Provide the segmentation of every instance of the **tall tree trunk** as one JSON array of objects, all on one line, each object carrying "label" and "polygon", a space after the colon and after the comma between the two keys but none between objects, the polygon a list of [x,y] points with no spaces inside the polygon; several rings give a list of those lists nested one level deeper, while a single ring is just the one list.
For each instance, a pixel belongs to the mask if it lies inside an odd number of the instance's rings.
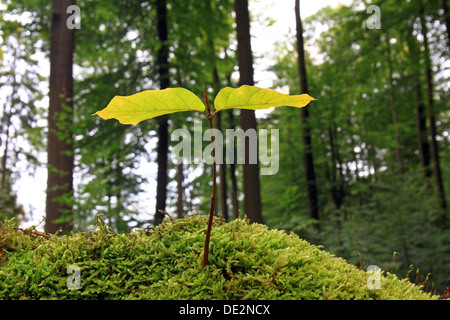
[{"label": "tall tree trunk", "polygon": [[420,13],[421,30],[423,38],[425,70],[425,75],[427,92],[428,118],[429,126],[430,146],[431,158],[433,166],[433,171],[439,202],[441,207],[445,212],[447,206],[440,165],[439,151],[436,136],[436,128],[434,112],[433,89],[431,60],[428,42],[427,28],[424,13],[423,6]]},{"label": "tall tree trunk", "polygon": [[[226,165],[224,162],[218,165],[219,167],[219,176],[220,212],[222,216],[226,220],[228,220],[227,197]],[[211,29],[206,30],[208,39],[208,44],[210,51],[210,57],[213,62],[212,79],[212,87],[213,85],[214,96],[217,96],[221,86],[217,67],[216,62],[216,53],[214,40],[214,36],[215,36],[212,32],[212,27]],[[220,112],[216,114],[214,121],[215,121],[215,128],[221,132],[222,132],[222,113]],[[213,12],[211,4],[211,0],[205,0],[207,15],[212,15]],[[222,145],[222,154],[225,154],[225,145]],[[218,203],[216,200],[216,206]]]},{"label": "tall tree trunk", "polygon": [[417,133],[418,147],[422,170],[425,178],[428,178],[432,176],[430,164],[430,147],[428,139],[426,124],[426,117],[425,106],[423,102],[422,92],[422,88],[420,82],[418,74],[415,73],[413,82],[414,92],[415,111],[416,121],[416,129]]},{"label": "tall tree trunk", "polygon": [[395,133],[395,151],[397,166],[397,172],[401,175],[403,171],[402,166],[402,161],[400,147],[400,138],[399,133],[397,113],[395,101],[395,92],[393,76],[392,56],[390,43],[390,39],[387,33],[386,34],[387,55],[388,69],[389,78],[390,98],[390,105],[391,109],[392,117]]},{"label": "tall tree trunk", "polygon": [[[223,163],[219,164],[219,185],[220,191],[219,189],[220,197],[220,212],[222,216],[225,220],[228,220],[227,196],[227,190],[226,169],[226,165],[224,161]],[[217,68],[214,66],[213,75],[213,80],[215,95],[216,96],[219,91],[219,84]],[[215,125],[216,129],[222,132],[222,113],[220,112],[215,115]],[[222,147],[222,154],[225,155],[225,144]]]},{"label": "tall tree trunk", "polygon": [[446,27],[447,35],[447,41],[449,49],[450,49],[450,15],[449,8],[447,0],[442,0],[443,18]]},{"label": "tall tree trunk", "polygon": [[[227,196],[227,188],[226,171],[226,167],[225,163],[221,163],[223,164],[219,164],[219,171],[220,205],[220,212],[222,216],[225,220],[228,220]],[[216,129],[217,129],[222,132],[222,113],[220,112],[215,115]],[[225,145],[222,146],[223,149],[222,154],[225,154]]]},{"label": "tall tree trunk", "polygon": [[[239,209],[238,194],[238,190],[236,174],[236,167],[234,163],[234,162],[230,164],[229,173],[230,171],[231,191],[231,199],[233,211],[233,219],[238,219],[239,217]],[[228,118],[228,128],[231,129],[235,129],[234,121],[234,117],[233,110],[227,110]]]},{"label": "tall tree trunk", "polygon": [[[344,196],[344,191],[342,169],[342,163],[340,159],[338,148],[335,141],[335,137],[336,131],[334,121],[328,126],[329,145],[330,145],[332,169],[331,170],[329,180],[332,186],[331,191],[333,200],[337,209],[340,209],[342,205]],[[337,168],[339,164],[339,169]]]},{"label": "tall tree trunk", "polygon": [[[11,136],[10,130],[12,125],[12,119],[13,113],[15,109],[14,107],[16,102],[19,97],[17,97],[19,84],[14,75],[12,83],[12,94],[9,99],[3,107],[3,120],[5,124],[5,133],[4,131],[5,138],[4,149],[1,166],[1,173],[2,173],[0,185],[0,193],[6,192],[6,182],[10,180],[10,177],[7,177],[11,171],[7,168],[8,160],[9,147]],[[16,70],[17,66],[17,60],[20,55],[19,49],[16,46],[12,63],[12,70]],[[1,138],[0,140],[0,147],[1,145]]]},{"label": "tall tree trunk", "polygon": [[181,219],[184,215],[184,193],[185,191],[183,183],[184,181],[183,162],[180,162],[177,166],[177,172],[176,176],[177,186],[177,217]]},{"label": "tall tree trunk", "polygon": [[7,161],[9,149],[9,145],[10,135],[9,131],[10,125],[10,117],[8,117],[7,121],[8,121],[6,129],[6,135],[5,139],[3,156],[1,159],[1,167],[0,171],[1,175],[0,188],[0,194],[6,194],[6,183],[9,179],[8,174],[9,176],[9,171],[7,167]]},{"label": "tall tree trunk", "polygon": [[413,81],[412,85],[413,87],[413,96],[414,102],[416,123],[417,141],[419,154],[423,175],[426,180],[432,176],[430,154],[430,148],[426,124],[426,116],[425,105],[423,101],[423,96],[422,87],[419,75],[421,69],[420,56],[420,52],[418,49],[418,44],[416,39],[413,35],[413,30],[411,27],[406,36],[410,62],[413,69],[412,77]]},{"label": "tall tree trunk", "polygon": [[351,152],[354,163],[355,161],[355,166],[354,175],[355,181],[359,181],[359,172],[358,165],[361,161],[362,162],[361,158],[357,156],[357,154],[355,151],[356,143],[354,137],[354,135],[351,129],[352,127],[351,113],[350,111],[349,117],[346,122],[347,122],[347,126],[350,130],[349,134],[350,136],[350,145],[354,147],[353,148]]},{"label": "tall tree trunk", "polygon": [[[250,20],[248,6],[248,0],[235,0],[236,25],[237,39],[238,44],[237,49],[238,61],[240,78],[239,85],[254,85],[253,74],[253,59],[251,47],[250,24]],[[244,212],[251,222],[259,223],[263,223],[260,192],[259,161],[257,164],[249,164],[249,146],[246,142],[245,149],[246,159],[243,168]],[[252,129],[256,130],[257,124],[254,110],[241,110],[241,128],[245,131]]]},{"label": "tall tree trunk", "polygon": [[[311,133],[309,125],[309,111],[307,107],[301,108],[302,135],[302,139],[304,162],[306,172],[307,188],[308,194],[309,214],[310,218],[319,220],[318,200],[316,180],[314,166],[312,150]],[[303,36],[303,30],[300,12],[300,4],[299,0],[295,0],[296,31],[297,35],[297,41],[298,63],[301,93],[308,93],[307,78],[305,63],[304,45]]]},{"label": "tall tree trunk", "polygon": [[[166,211],[168,175],[168,149],[169,143],[168,120],[168,116],[163,116],[158,118],[158,135],[157,158],[158,167],[157,176],[156,213],[155,211],[154,224],[157,225],[161,223],[165,215],[158,211],[161,210]],[[164,89],[168,88],[170,84],[169,71],[169,55],[167,23],[167,5],[166,0],[157,0],[157,20],[158,38],[161,46],[157,54],[157,61],[159,69],[159,75],[160,89]]]},{"label": "tall tree trunk", "polygon": [[[236,168],[234,160],[229,166],[229,171],[231,186],[231,201],[233,212],[233,219],[239,219],[239,210],[238,191],[236,173]],[[233,110],[231,109],[225,111],[228,116],[228,123],[227,128],[234,130],[235,128],[235,124]],[[232,86],[231,82],[231,78],[232,70],[226,75],[226,82],[228,86]],[[226,48],[224,49],[225,61],[228,57]]]},{"label": "tall tree trunk", "polygon": [[[377,151],[376,148],[368,143],[366,143],[366,152],[368,156],[367,161],[367,166],[369,170],[369,181],[378,182],[378,163],[376,155],[377,155]],[[371,170],[372,171],[374,172],[372,174]]]},{"label": "tall tree trunk", "polygon": [[[337,134],[338,136],[336,125],[334,120],[336,117],[335,111],[338,110],[334,104],[334,99],[331,91],[329,94],[331,99],[332,113],[328,128],[329,144],[331,153],[332,169],[331,175],[332,191],[332,196],[335,203],[337,209],[341,208],[345,195],[344,188],[343,165],[340,154],[339,149],[339,144],[337,140]],[[352,145],[354,145],[353,142],[352,140]],[[355,161],[356,164],[356,158]]]},{"label": "tall tree trunk", "polygon": [[[73,117],[73,78],[72,74],[74,45],[74,29],[68,28],[66,23],[70,15],[66,12],[68,7],[75,4],[76,0],[53,0],[53,5],[50,47],[50,78],[48,124],[48,172],[46,206],[46,217],[45,232],[54,233],[60,228],[64,231],[71,230],[71,225],[67,220],[67,215],[72,214],[73,178],[73,142],[71,128]],[[60,218],[66,220],[56,222]]]},{"label": "tall tree trunk", "polygon": [[[225,161],[219,165],[219,185],[220,191],[219,189],[220,197],[220,212],[222,216],[225,220],[228,220],[227,195],[226,167]],[[214,67],[212,75],[215,97],[218,94],[220,85],[218,73],[216,65]],[[216,129],[222,132],[222,113],[220,112],[215,115],[215,125]],[[225,155],[225,145],[222,145],[222,154]],[[213,48],[213,41],[210,42]]]}]

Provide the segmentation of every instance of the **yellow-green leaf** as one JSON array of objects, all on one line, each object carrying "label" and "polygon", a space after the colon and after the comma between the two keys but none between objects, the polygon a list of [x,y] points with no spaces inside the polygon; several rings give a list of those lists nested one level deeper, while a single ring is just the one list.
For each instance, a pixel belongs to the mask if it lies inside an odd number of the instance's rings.
[{"label": "yellow-green leaf", "polygon": [[190,111],[197,111],[202,112],[205,110],[205,106],[201,100],[192,92],[183,88],[170,88],[161,90],[148,90],[129,96],[117,96],[113,98],[106,108],[94,113],[104,119],[116,119],[123,124],[137,124],[144,120],[175,112]]},{"label": "yellow-green leaf", "polygon": [[267,109],[273,107],[288,106],[300,108],[305,107],[307,104],[315,99],[307,94],[297,95],[289,95],[281,93],[271,89],[265,89],[253,86],[244,85],[237,89],[226,87],[219,92],[215,99],[214,106],[216,110],[220,110],[234,108],[249,109],[253,110],[262,109]]}]

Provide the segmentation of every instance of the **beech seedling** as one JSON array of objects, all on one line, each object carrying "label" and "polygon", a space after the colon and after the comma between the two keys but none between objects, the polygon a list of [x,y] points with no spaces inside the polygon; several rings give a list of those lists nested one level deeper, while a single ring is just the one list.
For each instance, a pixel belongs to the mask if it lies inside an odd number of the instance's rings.
[{"label": "beech seedling", "polygon": [[[176,112],[193,111],[202,112],[208,121],[210,129],[213,129],[213,117],[221,110],[236,108],[253,110],[266,109],[273,107],[289,106],[300,108],[304,107],[315,99],[307,94],[295,95],[289,95],[281,93],[271,89],[265,89],[254,86],[245,85],[238,88],[234,88],[226,87],[219,91],[214,101],[214,112],[212,112],[210,104],[205,89],[203,93],[205,103],[203,103],[199,97],[189,90],[182,88],[169,88],[161,90],[148,90],[129,96],[117,96],[113,98],[106,108],[94,113],[104,119],[116,119],[122,124],[129,124],[136,125],[141,121]],[[204,245],[203,264],[203,268],[208,264],[209,244],[213,219],[216,194],[216,167],[214,145],[212,154],[213,158],[213,182],[209,216]],[[214,136],[211,134],[211,142],[214,143]]]}]

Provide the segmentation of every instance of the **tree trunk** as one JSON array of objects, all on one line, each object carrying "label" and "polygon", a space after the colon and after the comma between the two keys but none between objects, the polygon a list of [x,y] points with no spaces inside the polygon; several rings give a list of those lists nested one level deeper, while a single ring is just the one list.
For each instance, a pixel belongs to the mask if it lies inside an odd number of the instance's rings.
[{"label": "tree trunk", "polygon": [[[311,134],[309,124],[309,111],[307,107],[301,108],[302,135],[302,139],[304,162],[306,172],[307,188],[308,194],[309,214],[310,218],[319,220],[318,201],[317,188],[316,181],[313,158],[312,149]],[[306,68],[305,65],[304,44],[303,37],[303,30],[300,12],[300,5],[299,0],[295,0],[296,29],[297,37],[298,66],[299,70],[300,86],[301,93],[308,93]]]},{"label": "tree trunk", "polygon": [[[331,164],[332,168],[329,176],[329,180],[331,184],[331,191],[333,200],[337,209],[341,208],[343,202],[344,194],[342,170],[342,164],[340,160],[339,152],[335,140],[335,134],[336,132],[334,123],[329,125],[328,130],[329,142],[331,154]],[[339,169],[337,168],[339,163]]]},{"label": "tree trunk", "polygon": [[422,87],[419,75],[420,71],[420,52],[418,49],[418,44],[416,39],[413,35],[412,27],[407,34],[407,43],[411,65],[413,69],[412,77],[413,79],[413,94],[416,122],[416,127],[418,148],[423,175],[426,180],[432,176],[430,162],[431,164],[430,155],[430,146],[428,140],[428,136],[426,124],[426,117],[425,106],[423,100],[423,96]]},{"label": "tree trunk", "polygon": [[[157,225],[161,223],[165,215],[158,211],[161,210],[166,211],[168,175],[168,149],[169,143],[168,120],[168,116],[163,116],[158,118],[158,132],[157,161],[158,166],[157,177],[156,211],[154,218],[154,224]],[[170,84],[169,71],[169,56],[167,21],[167,5],[166,0],[157,0],[157,20],[158,38],[161,46],[157,54],[157,61],[159,69],[159,75],[160,89],[164,89],[168,88]]]},{"label": "tree trunk", "polygon": [[[231,186],[231,202],[233,210],[233,219],[239,219],[239,212],[238,191],[236,173],[236,168],[234,160],[229,166],[229,170]],[[235,128],[235,124],[233,110],[231,109],[225,111],[228,116],[228,123],[227,128],[234,130]],[[232,86],[231,82],[231,78],[232,70],[226,76],[226,82],[228,86]],[[227,58],[227,52],[226,47],[224,51],[225,57],[225,61]]]},{"label": "tree trunk", "polygon": [[[250,24],[250,20],[248,6],[248,0],[235,0],[236,25],[237,39],[238,44],[237,49],[238,61],[240,78],[239,85],[254,85],[253,74],[253,59],[251,47]],[[245,162],[243,166],[243,180],[244,202],[244,213],[251,222],[259,223],[263,223],[260,193],[259,162],[254,164],[249,164],[249,146],[246,142],[245,147]],[[254,110],[241,110],[241,128],[245,131],[252,129],[256,130],[257,124]]]},{"label": "tree trunk", "polygon": [[449,49],[450,49],[450,14],[448,5],[447,1],[449,0],[442,0],[443,18],[446,27],[447,35],[447,41]]},{"label": "tree trunk", "polygon": [[71,14],[66,13],[68,7],[75,4],[76,0],[53,0],[53,7],[50,46],[50,75],[49,98],[48,127],[48,172],[46,206],[46,217],[45,232],[54,233],[60,228],[64,231],[71,230],[71,225],[67,220],[67,216],[72,213],[73,179],[73,142],[71,128],[73,117],[73,78],[72,74],[74,45],[74,30],[67,27],[66,22]]},{"label": "tree trunk", "polygon": [[432,175],[430,164],[430,146],[428,140],[427,130],[426,125],[426,119],[425,106],[422,100],[422,90],[418,74],[414,74],[414,80],[413,84],[414,88],[415,114],[416,118],[416,125],[418,145],[419,154],[424,177],[427,178],[431,177]]},{"label": "tree trunk", "polygon": [[177,185],[177,217],[179,218],[183,218],[184,214],[184,188],[183,183],[184,181],[183,164],[181,161],[177,166],[177,173],[176,177]]},{"label": "tree trunk", "polygon": [[[349,116],[346,122],[347,122],[347,126],[350,130],[349,134],[350,136],[350,145],[353,146],[351,153],[352,155],[353,160],[355,163],[355,168],[354,175],[355,181],[359,181],[359,173],[358,164],[362,161],[355,151],[355,147],[357,146],[354,137],[353,130],[351,130],[352,126],[351,113],[351,109],[349,115]],[[342,166],[341,169],[342,171]]]},{"label": "tree trunk", "polygon": [[[226,165],[224,161],[223,163],[219,164],[219,180],[220,208],[220,213],[225,220],[228,220],[227,197]],[[212,79],[212,84],[215,97],[220,90],[220,81],[217,67],[216,62],[216,53],[214,40],[214,36],[211,29],[207,30],[208,44],[210,51],[210,57],[213,62]],[[215,115],[215,128],[221,132],[222,132],[222,113],[220,112]],[[213,11],[211,7],[211,0],[206,0],[206,8],[208,15],[212,15]],[[222,154],[225,155],[225,145],[222,145]],[[218,202],[215,203],[218,205]]]},{"label": "tree trunk", "polygon": [[[233,219],[238,219],[239,217],[239,212],[238,191],[236,173],[236,167],[234,163],[234,162],[230,164],[229,173],[230,171],[231,191],[231,199],[233,211]],[[235,129],[234,120],[233,110],[227,110],[228,118],[228,128],[233,130]]]},{"label": "tree trunk", "polygon": [[[368,143],[366,143],[366,151],[368,156],[367,161],[367,166],[369,170],[369,181],[378,182],[378,169],[377,152],[376,148]],[[371,171],[372,168],[373,174]]]},{"label": "tree trunk", "polygon": [[[328,128],[329,144],[331,153],[332,171],[330,176],[332,185],[332,196],[335,203],[337,209],[340,209],[344,200],[345,193],[344,190],[343,164],[341,158],[339,150],[339,144],[337,138],[338,133],[334,119],[336,119],[336,111],[337,109],[334,103],[335,99],[334,100],[333,96],[331,92],[329,93],[331,101],[332,113]],[[354,143],[352,140],[352,146]],[[357,163],[356,160],[355,158],[355,163]]]},{"label": "tree trunk", "polygon": [[[10,140],[13,135],[11,135],[10,131],[12,124],[12,120],[13,112],[15,109],[14,107],[17,97],[19,84],[14,75],[12,83],[12,94],[9,99],[3,107],[3,120],[5,124],[5,132],[2,132],[5,136],[4,150],[2,159],[1,170],[2,175],[0,185],[0,193],[6,193],[6,182],[10,180],[9,174],[10,172],[7,167],[8,161],[8,157]],[[17,66],[17,60],[20,55],[19,48],[16,48],[14,54],[12,65],[12,70],[16,70]],[[1,138],[0,140],[0,147],[1,145]]]},{"label": "tree trunk", "polygon": [[395,131],[395,151],[397,166],[397,172],[401,175],[403,171],[402,168],[402,161],[400,147],[400,139],[399,134],[398,123],[397,112],[395,102],[395,92],[393,76],[393,70],[391,52],[390,39],[387,33],[386,34],[387,55],[388,69],[389,78],[390,98],[390,103],[393,123]]},{"label": "tree trunk", "polygon": [[[225,220],[228,220],[227,196],[227,190],[226,171],[226,167],[225,163],[221,163],[223,164],[219,164],[219,172],[220,204],[220,213]],[[222,132],[222,112],[218,112],[215,117],[216,125],[216,129],[217,129]],[[222,154],[225,154],[225,145],[222,146],[223,149]]]},{"label": "tree trunk", "polygon": [[1,167],[0,171],[1,175],[0,190],[0,194],[6,194],[6,183],[9,179],[9,176],[7,180],[7,178],[9,171],[7,167],[7,161],[9,149],[9,145],[10,135],[9,131],[10,125],[10,117],[8,117],[7,121],[8,121],[6,129],[6,134],[4,148],[3,156],[1,159]]},{"label": "tree trunk", "polygon": [[423,9],[422,7],[420,16],[421,24],[421,30],[423,38],[425,70],[425,75],[427,92],[428,118],[429,126],[430,146],[431,158],[433,166],[433,172],[439,201],[441,208],[445,211],[447,207],[444,188],[442,178],[442,174],[440,164],[439,152],[436,137],[436,129],[435,118],[433,108],[434,103],[433,98],[432,70],[430,53],[428,43],[427,28]]}]

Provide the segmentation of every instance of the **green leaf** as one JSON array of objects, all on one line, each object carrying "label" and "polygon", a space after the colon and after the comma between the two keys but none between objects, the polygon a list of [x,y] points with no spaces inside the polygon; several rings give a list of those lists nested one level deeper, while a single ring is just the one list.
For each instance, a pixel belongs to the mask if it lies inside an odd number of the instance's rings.
[{"label": "green leaf", "polygon": [[307,94],[297,95],[292,95],[283,94],[271,89],[265,89],[253,86],[244,85],[236,89],[228,87],[221,90],[216,97],[214,104],[216,111],[233,108],[249,109],[253,110],[262,109],[267,109],[273,107],[288,106],[300,108],[304,107],[311,101],[316,100]]},{"label": "green leaf", "polygon": [[183,88],[170,88],[161,90],[148,90],[129,96],[115,96],[105,109],[94,113],[104,119],[116,119],[123,124],[137,124],[141,121],[167,114],[186,111],[197,111],[202,112],[205,110],[205,106],[201,100],[192,92]]}]

